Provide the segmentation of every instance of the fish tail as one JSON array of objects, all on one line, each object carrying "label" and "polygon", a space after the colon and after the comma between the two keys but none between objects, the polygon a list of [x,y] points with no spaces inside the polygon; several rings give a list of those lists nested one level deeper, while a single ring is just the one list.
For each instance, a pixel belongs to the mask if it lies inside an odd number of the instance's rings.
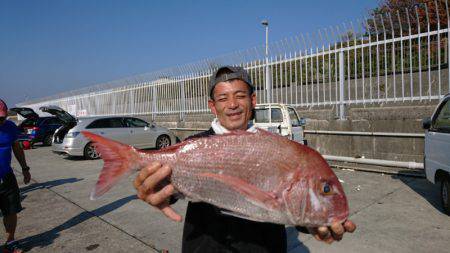
[{"label": "fish tail", "polygon": [[91,192],[90,199],[93,200],[104,194],[118,182],[122,178],[130,174],[141,167],[141,158],[139,152],[134,148],[128,145],[120,143],[87,131],[82,131],[81,133],[93,142],[97,152],[99,153],[104,162],[104,165],[100,174],[97,182],[93,191]]}]

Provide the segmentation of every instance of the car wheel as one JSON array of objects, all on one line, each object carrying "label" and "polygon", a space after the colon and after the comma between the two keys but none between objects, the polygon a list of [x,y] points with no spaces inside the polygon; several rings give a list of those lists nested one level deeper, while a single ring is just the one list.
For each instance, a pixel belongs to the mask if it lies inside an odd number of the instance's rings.
[{"label": "car wheel", "polygon": [[43,141],[43,145],[46,146],[51,146],[52,144],[52,135],[48,135],[44,137]]},{"label": "car wheel", "polygon": [[449,195],[450,187],[450,180],[448,175],[441,180],[441,199],[444,210],[444,212],[448,215],[450,215],[450,193]]},{"label": "car wheel", "polygon": [[91,159],[89,160],[97,159],[101,156],[100,155],[96,150],[94,145],[92,144],[94,143],[89,143],[85,146],[84,151],[84,155],[85,159]]},{"label": "car wheel", "polygon": [[156,141],[156,148],[159,149],[167,147],[171,145],[171,141],[169,136],[165,135],[162,135],[158,137]]}]

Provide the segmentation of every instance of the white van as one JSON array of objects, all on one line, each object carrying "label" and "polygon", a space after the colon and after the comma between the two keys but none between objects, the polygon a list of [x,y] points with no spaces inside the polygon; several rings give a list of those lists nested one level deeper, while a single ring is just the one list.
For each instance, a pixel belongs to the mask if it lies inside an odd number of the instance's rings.
[{"label": "white van", "polygon": [[427,118],[423,120],[423,128],[426,129],[425,137],[424,166],[427,179],[433,183],[440,183],[441,197],[442,202],[445,212],[450,216],[450,197],[449,193],[450,187],[450,92],[442,100],[437,107],[431,118]]},{"label": "white van", "polygon": [[[256,127],[264,129],[274,133],[276,133],[298,142],[307,146],[307,142],[304,137],[304,127],[306,122],[304,118],[299,118],[297,113],[294,107],[283,104],[258,104],[255,108],[255,112],[254,123]],[[269,108],[271,110],[271,114],[269,117]]]}]

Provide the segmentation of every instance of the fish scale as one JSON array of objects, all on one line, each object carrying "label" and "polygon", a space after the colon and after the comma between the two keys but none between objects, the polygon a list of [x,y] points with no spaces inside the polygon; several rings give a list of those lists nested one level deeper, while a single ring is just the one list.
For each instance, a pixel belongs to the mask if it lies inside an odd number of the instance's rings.
[{"label": "fish scale", "polygon": [[263,130],[259,130],[255,133],[239,131],[228,134],[192,139],[158,151],[141,151],[128,146],[88,132],[82,133],[94,142],[104,161],[104,166],[92,195],[94,198],[104,193],[117,183],[120,177],[132,171],[141,169],[156,161],[170,166],[172,170],[170,181],[177,190],[191,200],[209,203],[228,211],[233,215],[259,221],[293,225],[321,226],[344,221],[348,216],[348,206],[346,197],[339,181],[327,163],[318,152],[308,147]]}]

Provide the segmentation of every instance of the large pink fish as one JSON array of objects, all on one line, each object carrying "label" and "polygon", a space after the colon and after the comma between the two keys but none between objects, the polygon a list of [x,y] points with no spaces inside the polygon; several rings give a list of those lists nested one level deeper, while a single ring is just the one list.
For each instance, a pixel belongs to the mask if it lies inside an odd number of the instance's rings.
[{"label": "large pink fish", "polygon": [[82,133],[96,144],[96,148],[104,161],[104,167],[91,197],[95,198],[105,193],[123,176],[146,167],[151,163],[157,161],[163,164],[168,164],[172,169],[171,182],[178,191],[193,201],[202,201],[230,211],[235,215],[252,220],[291,225],[310,226],[318,226],[329,225],[334,222],[344,222],[349,215],[347,200],[340,182],[327,163],[318,152],[308,147],[263,130],[258,130],[256,134],[243,131],[188,140],[158,151],[142,151],[89,132]]}]

